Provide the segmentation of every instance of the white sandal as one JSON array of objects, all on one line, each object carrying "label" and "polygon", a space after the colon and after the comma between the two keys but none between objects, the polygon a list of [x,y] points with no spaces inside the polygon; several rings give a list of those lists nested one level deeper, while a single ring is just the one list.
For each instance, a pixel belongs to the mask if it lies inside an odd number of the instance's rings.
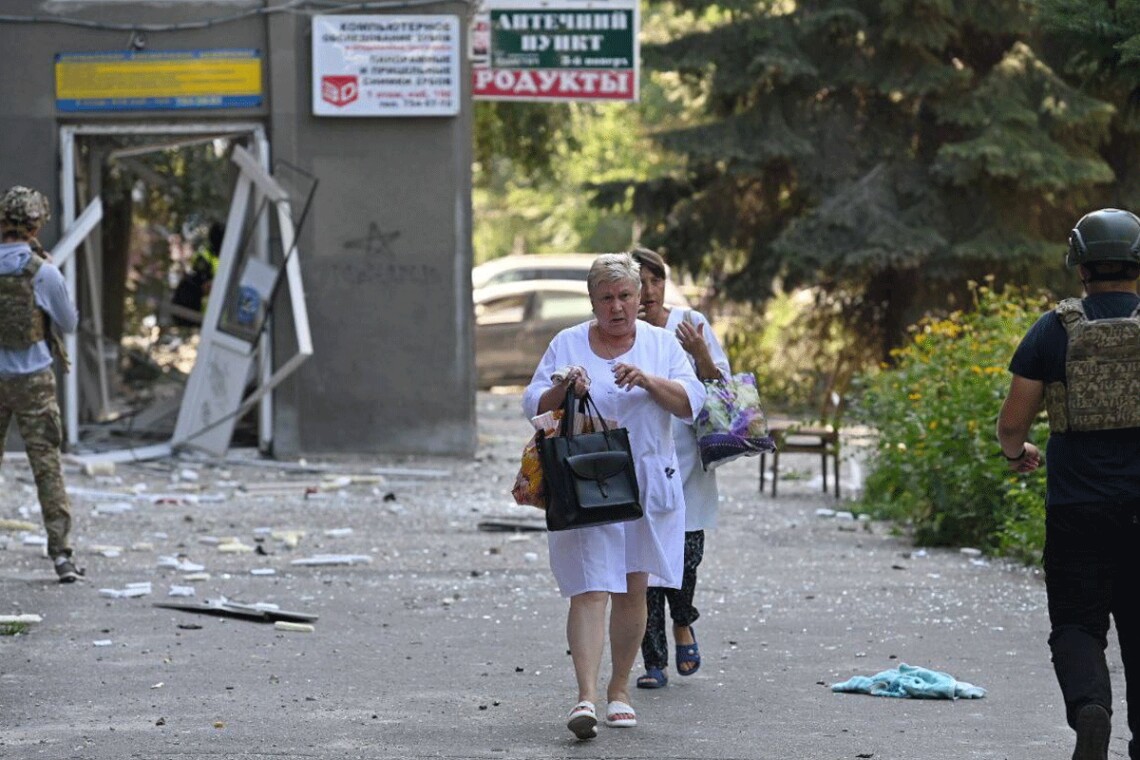
[{"label": "white sandal", "polygon": [[608,702],[605,722],[607,726],[614,727],[632,727],[637,725],[637,720],[635,710],[628,704],[619,700]]},{"label": "white sandal", "polygon": [[597,736],[597,725],[598,721],[595,706],[592,702],[583,699],[571,710],[567,726],[579,740],[587,740]]}]

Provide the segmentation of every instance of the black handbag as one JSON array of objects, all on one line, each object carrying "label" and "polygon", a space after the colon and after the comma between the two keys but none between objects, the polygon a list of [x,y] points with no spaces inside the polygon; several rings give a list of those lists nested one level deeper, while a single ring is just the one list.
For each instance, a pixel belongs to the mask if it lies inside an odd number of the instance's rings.
[{"label": "black handbag", "polygon": [[[637,519],[644,515],[627,430],[623,428],[609,428],[587,392],[577,403],[571,388],[567,390],[559,436],[546,436],[539,430],[537,444],[547,495],[546,523],[549,531],[557,531]],[[573,434],[576,405],[579,413],[589,414],[592,406],[594,432]]]}]

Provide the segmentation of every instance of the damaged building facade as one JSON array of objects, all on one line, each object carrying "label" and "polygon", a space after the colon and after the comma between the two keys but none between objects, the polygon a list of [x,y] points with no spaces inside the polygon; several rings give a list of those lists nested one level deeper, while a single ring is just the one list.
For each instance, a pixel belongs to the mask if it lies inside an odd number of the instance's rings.
[{"label": "damaged building facade", "polygon": [[238,412],[256,417],[259,448],[277,457],[326,453],[465,454],[475,448],[471,307],[471,70],[466,49],[467,3],[385,5],[382,13],[359,3],[267,3],[260,0],[53,1],[8,4],[0,13],[0,44],[14,55],[0,80],[0,185],[36,186],[53,200],[55,216],[40,237],[49,250],[80,222],[88,229],[62,267],[81,308],[81,333],[73,345],[75,369],[61,384],[69,445],[82,451],[84,432],[106,414],[122,358],[118,350],[136,278],[123,230],[132,224],[130,197],[121,197],[124,175],[136,194],[152,180],[138,156],[206,142],[228,146],[231,198],[218,278],[204,310],[199,355],[171,417],[173,449],[220,436],[200,448],[215,452],[226,445]]}]

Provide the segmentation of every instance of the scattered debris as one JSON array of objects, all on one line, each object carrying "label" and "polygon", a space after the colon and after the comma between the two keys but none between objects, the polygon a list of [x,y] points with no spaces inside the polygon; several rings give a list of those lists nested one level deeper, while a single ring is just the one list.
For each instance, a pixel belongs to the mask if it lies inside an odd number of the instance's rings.
[{"label": "scattered debris", "polygon": [[283,631],[311,633],[315,631],[315,626],[305,623],[299,623],[279,620],[274,622],[274,626],[276,630]]},{"label": "scattered debris", "polygon": [[320,554],[311,557],[293,560],[290,564],[298,566],[341,565],[370,564],[374,559],[368,555],[348,555]]},{"label": "scattered debris", "polygon": [[243,543],[240,540],[234,539],[228,542],[218,545],[217,550],[222,553],[248,553],[254,551],[254,547]]},{"label": "scattered debris", "polygon": [[255,622],[315,622],[319,616],[306,613],[281,610],[274,605],[257,604],[251,605],[236,603],[223,598],[201,602],[154,602],[155,607],[244,619]]},{"label": "scattered debris", "polygon": [[42,622],[42,616],[35,614],[30,614],[29,613],[16,615],[0,615],[0,625],[24,625],[38,623]]},{"label": "scattered debris", "polygon": [[284,543],[287,548],[295,548],[299,545],[300,541],[305,535],[305,531],[299,530],[273,530],[269,536],[275,540],[278,540]]},{"label": "scattered debris", "polygon": [[91,513],[93,516],[116,515],[122,514],[133,510],[134,506],[129,501],[114,501],[112,502],[98,503],[92,508]]},{"label": "scattered debris", "polygon": [[39,526],[30,522],[12,519],[0,519],[0,530],[16,532],[23,531],[31,531],[36,530]]},{"label": "scattered debris", "polygon": [[103,588],[99,589],[99,595],[108,598],[134,598],[148,595],[152,593],[152,585],[149,581],[143,582],[128,583],[123,589]]}]

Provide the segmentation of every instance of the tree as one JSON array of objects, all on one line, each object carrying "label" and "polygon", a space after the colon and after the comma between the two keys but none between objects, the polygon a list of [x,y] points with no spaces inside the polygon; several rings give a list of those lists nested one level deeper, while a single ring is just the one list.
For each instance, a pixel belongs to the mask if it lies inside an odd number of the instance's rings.
[{"label": "tree", "polygon": [[[703,122],[656,133],[661,144],[686,156],[685,172],[634,184],[634,208],[646,218],[645,243],[659,248],[673,262],[694,271],[710,271],[729,297],[762,302],[778,282],[787,288],[813,286],[829,312],[841,314],[853,340],[885,359],[913,321],[927,308],[965,303],[967,281],[992,273],[1003,280],[1039,281],[1060,264],[1058,249],[1087,200],[1118,177],[1099,149],[1109,141],[1115,106],[1066,82],[1038,52],[1030,6],[1017,0],[977,3],[948,0],[817,0],[809,2],[677,0],[676,7],[691,15],[690,30],[665,43],[643,49],[647,68],[673,72],[703,106]],[[599,202],[613,198],[614,184],[599,188]]]}]

